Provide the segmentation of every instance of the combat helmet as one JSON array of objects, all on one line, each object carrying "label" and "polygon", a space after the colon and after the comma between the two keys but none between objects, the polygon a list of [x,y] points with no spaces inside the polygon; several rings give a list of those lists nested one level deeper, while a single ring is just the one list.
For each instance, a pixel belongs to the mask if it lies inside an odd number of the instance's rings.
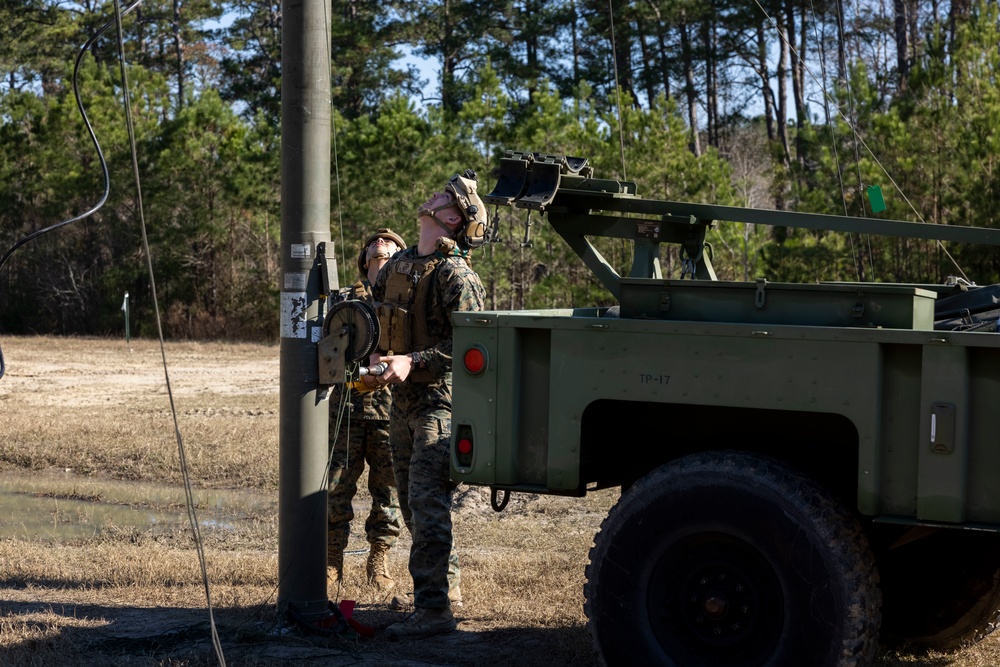
[{"label": "combat helmet", "polygon": [[359,271],[362,277],[367,277],[367,270],[370,257],[368,257],[368,249],[372,242],[379,238],[383,238],[395,242],[400,249],[405,249],[407,245],[401,236],[394,232],[389,228],[380,228],[376,232],[369,236],[362,246],[358,258],[358,265]]},{"label": "combat helmet", "polygon": [[461,246],[468,248],[477,248],[487,242],[488,230],[488,216],[486,208],[482,200],[477,193],[478,185],[478,178],[476,172],[471,169],[466,169],[463,174],[453,176],[445,187],[445,191],[449,192],[455,197],[457,206],[466,224],[455,234],[455,241]]}]

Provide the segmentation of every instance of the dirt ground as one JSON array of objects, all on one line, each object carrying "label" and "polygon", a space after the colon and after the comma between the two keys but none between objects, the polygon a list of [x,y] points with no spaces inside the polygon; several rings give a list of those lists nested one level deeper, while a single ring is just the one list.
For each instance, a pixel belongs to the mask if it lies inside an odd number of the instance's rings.
[{"label": "dirt ground", "polygon": [[[390,642],[383,629],[403,616],[364,583],[365,544],[361,518],[353,522],[343,588],[328,587],[329,600],[356,600],[355,619],[376,631],[371,640],[349,633],[308,632],[277,612],[278,571],[277,486],[279,353],[276,346],[211,343],[169,343],[167,349],[170,394],[158,342],[0,336],[7,369],[0,381],[0,660],[0,666],[167,666],[387,665],[433,667],[448,665],[597,666],[583,611],[584,570],[593,538],[618,492],[609,489],[580,499],[515,495],[503,514],[492,512],[486,490],[460,486],[453,515],[462,568],[463,606],[455,612],[461,623],[456,633],[423,641]],[[199,501],[208,586],[202,578],[189,526],[104,525],[87,537],[42,537],[17,534],[27,519],[11,515],[5,505],[42,501],[40,513],[56,530],[97,520],[86,505],[183,515],[184,506],[171,404],[175,407],[195,488],[239,493],[226,499],[251,497],[236,528],[215,527],[211,502]],[[1000,662],[1000,638],[992,636],[973,648],[956,654],[913,654],[884,649],[876,662],[877,667],[996,667]],[[390,569],[401,588],[406,588],[406,531],[390,554]],[[363,515],[366,493],[362,478],[356,510]]]},{"label": "dirt ground", "polygon": [[[196,556],[183,525],[172,535],[154,537],[142,528],[127,527],[86,540],[0,539],[0,665],[259,665],[314,664],[430,666],[447,665],[596,665],[582,610],[582,589],[586,552],[607,506],[590,511],[575,499],[515,497],[502,518],[494,514],[484,490],[461,487],[456,500],[456,535],[462,543],[464,606],[457,609],[458,632],[420,642],[390,642],[383,637],[384,628],[404,615],[389,608],[388,599],[363,585],[363,520],[354,520],[344,589],[329,588],[329,600],[356,600],[355,619],[377,632],[370,640],[353,633],[308,632],[276,610],[276,502],[260,512],[239,549],[231,546],[232,537],[203,532],[210,572],[209,589],[214,604],[210,617],[200,576],[175,575],[171,567],[189,569]],[[159,345],[154,341],[117,341],[31,337],[0,340],[8,369],[0,382],[0,474],[74,480],[73,492],[36,491],[70,503],[74,494],[107,497],[108,490],[83,492],[84,479],[104,484],[170,480],[170,466],[155,468],[171,449],[170,404]],[[275,448],[279,360],[278,347],[176,343],[167,347],[170,391],[191,458],[198,466],[216,439],[241,441],[244,426]],[[135,430],[125,443],[99,425],[120,413],[153,420],[166,434],[147,440]],[[272,450],[268,462],[244,462],[243,478],[263,479],[259,493],[276,500],[276,455]],[[395,577],[405,588],[408,541],[405,530],[389,561]],[[195,483],[224,487],[225,481],[209,478],[226,463],[217,461],[194,473]],[[26,433],[25,420],[45,433],[35,438]],[[120,462],[99,452],[120,446]],[[210,620],[216,625],[219,646],[214,648]],[[245,568],[242,578],[229,572]]]},{"label": "dirt ground", "polygon": [[221,661],[213,646],[208,616],[205,608],[177,607],[142,607],[133,600],[112,601],[94,592],[39,589],[12,590],[0,588],[0,614],[35,619],[35,623],[61,624],[61,644],[77,647],[71,654],[55,655],[43,646],[33,658],[9,662],[0,656],[0,665],[216,665],[253,665],[324,664],[365,666],[434,667],[461,665],[597,665],[595,657],[585,648],[578,654],[560,649],[569,645],[584,647],[588,641],[584,628],[488,627],[491,623],[478,620],[474,614],[457,613],[460,628],[454,633],[420,641],[388,642],[382,635],[381,628],[401,615],[371,608],[357,610],[356,616],[378,629],[372,640],[350,635],[327,637],[263,620],[249,622],[264,610],[249,608],[215,609],[213,613],[221,648]]}]

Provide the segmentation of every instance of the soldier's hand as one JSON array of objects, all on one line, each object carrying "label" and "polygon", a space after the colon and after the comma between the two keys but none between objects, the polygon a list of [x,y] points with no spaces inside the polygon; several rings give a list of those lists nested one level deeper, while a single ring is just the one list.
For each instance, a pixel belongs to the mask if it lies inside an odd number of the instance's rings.
[{"label": "soldier's hand", "polygon": [[390,384],[404,382],[412,370],[413,364],[412,360],[409,355],[395,355],[383,356],[376,353],[371,355],[369,364],[374,365],[381,362],[388,364],[386,371],[380,376],[378,376],[380,384]]}]

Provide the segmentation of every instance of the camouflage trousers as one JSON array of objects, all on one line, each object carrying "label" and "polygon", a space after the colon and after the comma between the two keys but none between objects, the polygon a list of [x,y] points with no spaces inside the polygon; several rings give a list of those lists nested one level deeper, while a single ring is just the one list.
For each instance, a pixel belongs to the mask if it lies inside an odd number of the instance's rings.
[{"label": "camouflage trousers", "polygon": [[443,608],[449,606],[448,591],[460,585],[460,570],[452,535],[451,505],[454,487],[450,481],[450,410],[417,404],[408,409],[406,400],[396,404],[395,392],[390,425],[390,435],[396,479],[403,519],[412,536],[409,569],[414,585],[414,605],[419,608]]},{"label": "camouflage trousers", "polygon": [[343,421],[332,452],[328,491],[328,557],[343,555],[350,533],[350,523],[354,516],[352,501],[357,491],[357,484],[367,462],[369,468],[368,487],[373,502],[365,524],[365,531],[369,544],[382,543],[391,547],[396,541],[402,525],[389,444],[388,422],[384,420],[357,420]]}]

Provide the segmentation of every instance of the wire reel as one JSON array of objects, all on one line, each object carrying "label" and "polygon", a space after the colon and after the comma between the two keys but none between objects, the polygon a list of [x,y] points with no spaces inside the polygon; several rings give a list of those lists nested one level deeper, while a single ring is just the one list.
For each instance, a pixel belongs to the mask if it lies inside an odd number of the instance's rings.
[{"label": "wire reel", "polygon": [[324,321],[323,330],[324,337],[341,332],[346,333],[349,344],[345,349],[347,362],[359,362],[366,359],[376,350],[380,334],[380,329],[377,316],[374,308],[364,301],[356,300],[346,300],[332,306]]},{"label": "wire reel", "polygon": [[339,384],[357,379],[357,377],[347,377],[349,367],[353,376],[357,375],[357,363],[364,362],[377,350],[380,333],[380,328],[376,312],[373,307],[364,301],[354,300],[347,300],[333,304],[324,320],[322,329],[323,337],[318,345],[320,383],[325,384]]}]

